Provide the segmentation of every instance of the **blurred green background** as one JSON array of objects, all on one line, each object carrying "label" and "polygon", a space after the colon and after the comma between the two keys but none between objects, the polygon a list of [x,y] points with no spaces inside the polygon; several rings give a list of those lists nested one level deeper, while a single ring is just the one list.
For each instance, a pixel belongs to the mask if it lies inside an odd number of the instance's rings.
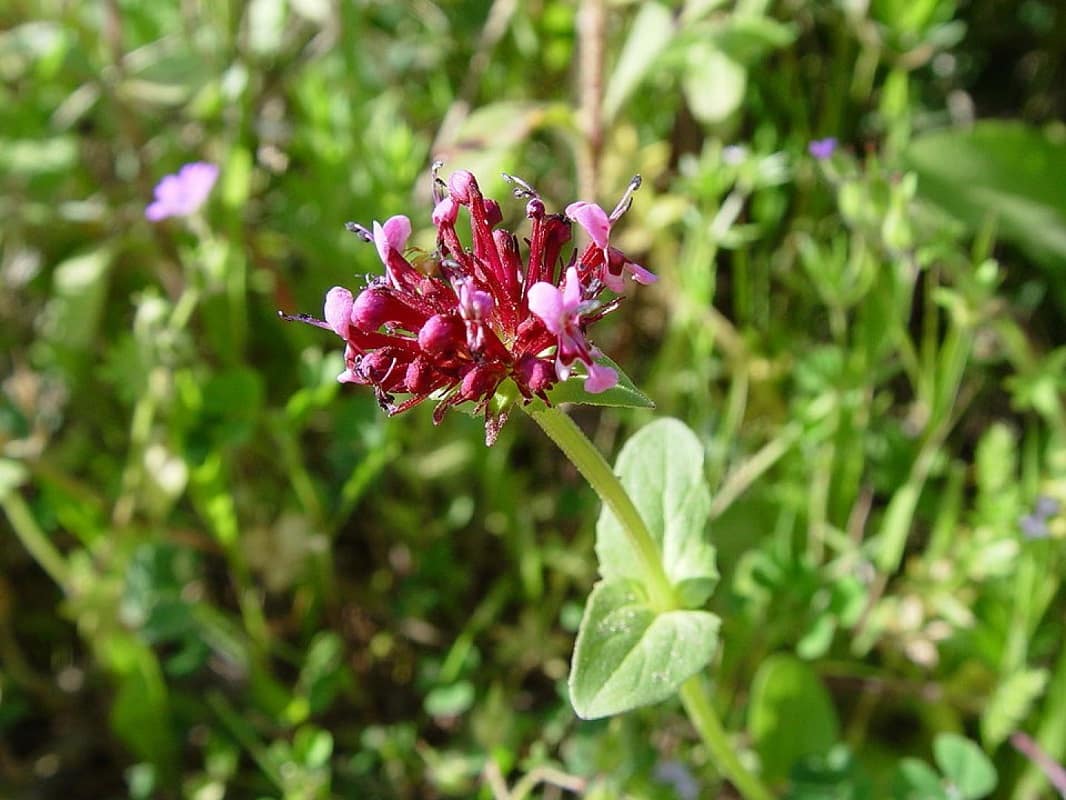
[{"label": "blurred green background", "polygon": [[[6,0],[0,15],[0,791],[10,798],[502,798],[519,781],[529,797],[561,798],[565,785],[597,798],[733,798],[674,704],[595,723],[578,722],[567,704],[565,677],[582,601],[594,580],[595,497],[530,421],[517,414],[489,450],[478,421],[456,413],[434,428],[428,406],[387,421],[368,390],[335,384],[342,353],[331,333],[278,321],[275,310],[319,312],[326,289],[381,271],[376,254],[342,226],[409,213],[416,245],[431,250],[429,162],[473,170],[521,232],[522,204],[508,199],[499,172],[520,174],[557,210],[579,197],[610,207],[635,172],[645,179],[617,243],[662,277],[597,330],[597,341],[659,405],[654,412],[575,410],[577,419],[610,458],[633,429],[657,415],[679,416],[705,440],[722,583],[713,604],[725,623],[714,697],[743,752],[784,795],[807,798],[982,797],[953,786],[943,735],[957,733],[980,745],[999,773],[992,797],[1052,797],[1037,768],[1006,741],[1022,729],[1060,763],[1066,752],[1066,518],[1066,340],[1066,10],[1057,0],[802,0],[349,2],[345,0]],[[195,159],[218,163],[222,176],[201,216],[151,224],[143,216],[157,180]],[[831,135],[840,141],[832,159],[812,159],[807,142]]]}]

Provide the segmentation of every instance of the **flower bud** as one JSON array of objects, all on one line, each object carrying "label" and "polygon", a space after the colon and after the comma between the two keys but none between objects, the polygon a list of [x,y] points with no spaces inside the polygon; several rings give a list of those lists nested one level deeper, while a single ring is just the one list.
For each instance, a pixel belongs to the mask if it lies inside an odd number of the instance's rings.
[{"label": "flower bud", "polygon": [[457,317],[450,315],[437,314],[428,319],[419,331],[418,338],[419,345],[424,352],[432,356],[451,355],[461,349],[465,344],[465,324]]},{"label": "flower bud", "polygon": [[538,219],[544,216],[546,212],[543,201],[538,197],[533,197],[528,202],[526,208],[526,216],[530,219]]},{"label": "flower bud", "polygon": [[405,375],[405,384],[408,391],[414,394],[427,394],[432,388],[435,375],[434,371],[428,362],[420,357],[413,360],[408,366]]},{"label": "flower bud", "polygon": [[397,297],[391,290],[383,287],[371,287],[362,291],[351,306],[351,320],[361,331],[375,331],[387,323],[399,324],[413,331],[421,327],[424,317]]},{"label": "flower bud", "polygon": [[539,393],[547,390],[556,382],[557,378],[554,364],[550,361],[526,355],[522,360],[517,369],[519,380],[532,393]]},{"label": "flower bud", "polygon": [[487,364],[480,364],[469,370],[463,377],[461,387],[461,396],[466,400],[478,400],[488,397],[495,389],[502,377],[498,368]]},{"label": "flower bud", "polygon": [[347,337],[350,323],[353,300],[351,292],[346,288],[335,286],[327,293],[324,306],[324,317],[329,327],[342,337]]},{"label": "flower bud", "polygon": [[435,227],[440,227],[443,225],[454,225],[458,215],[459,204],[450,196],[442,199],[436,206],[432,215],[432,221]]},{"label": "flower bud", "polygon": [[480,193],[479,187],[473,174],[465,170],[458,170],[450,175],[448,183],[449,188],[452,198],[457,202],[463,205],[469,205],[473,197]]},{"label": "flower bud", "polygon": [[391,391],[401,387],[406,370],[405,366],[399,363],[398,354],[390,348],[370,352],[360,358],[356,369],[359,375],[367,382],[387,391]]}]

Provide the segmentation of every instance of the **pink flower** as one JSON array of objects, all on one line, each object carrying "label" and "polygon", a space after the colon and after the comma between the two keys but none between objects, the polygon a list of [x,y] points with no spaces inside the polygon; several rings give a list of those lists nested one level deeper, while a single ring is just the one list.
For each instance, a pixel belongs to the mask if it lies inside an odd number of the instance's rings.
[{"label": "pink flower", "polygon": [[185,165],[175,174],[164,176],[154,189],[154,201],[145,208],[145,215],[148,220],[154,222],[170,217],[180,217],[192,215],[204,204],[216,181],[219,173],[219,166],[205,162],[194,162]]},{"label": "pink flower", "polygon": [[[642,283],[656,278],[609,245],[610,226],[627,208],[636,180],[610,218],[593,203],[572,204],[567,212],[589,230],[594,242],[564,270],[563,250],[571,235],[571,225],[563,214],[549,214],[534,189],[514,178],[515,194],[525,200],[530,226],[527,257],[522,256],[519,237],[497,226],[503,217],[499,205],[483,196],[473,174],[457,170],[446,183],[434,174],[435,204],[431,219],[437,230],[437,247],[431,260],[436,268],[428,274],[415,268],[405,255],[412,224],[406,216],[395,216],[368,229],[350,222],[347,228],[374,244],[385,267],[385,276],[373,279],[355,296],[343,287],[333,287],[326,296],[322,321],[303,315],[288,317],[334,331],[345,343],[345,368],[338,381],[372,386],[383,410],[397,415],[432,397],[437,404],[433,417],[437,423],[450,407],[469,401],[485,416],[487,442],[493,441],[508,413],[491,402],[505,380],[526,403],[536,398],[549,403],[549,389],[570,377],[576,362],[580,362],[586,391],[597,394],[617,385],[618,372],[595,361],[602,353],[588,340],[588,327],[618,307],[618,299],[603,304],[598,298],[609,283],[620,283],[626,270]],[[455,226],[461,212],[469,218],[470,237],[460,238]]]},{"label": "pink flower", "polygon": [[646,285],[656,282],[658,277],[642,266],[630,261],[618,250],[610,246],[609,239],[612,224],[628,210],[630,190],[610,216],[598,205],[584,201],[577,201],[567,206],[566,215],[584,228],[592,241],[589,247],[600,251],[602,261],[597,275],[612,292],[620,293],[624,290],[623,275],[628,272],[636,282]]},{"label": "pink flower", "polygon": [[599,393],[616,385],[618,378],[616,371],[595,363],[594,358],[596,352],[587,341],[581,326],[582,313],[595,310],[600,306],[595,300],[582,302],[582,289],[577,269],[571,266],[566,273],[562,289],[546,282],[538,282],[529,289],[528,302],[530,311],[540,319],[549,332],[557,337],[556,360],[556,373],[562,381],[568,379],[573,361],[580,360],[585,364],[587,375],[584,388],[591,393]]}]

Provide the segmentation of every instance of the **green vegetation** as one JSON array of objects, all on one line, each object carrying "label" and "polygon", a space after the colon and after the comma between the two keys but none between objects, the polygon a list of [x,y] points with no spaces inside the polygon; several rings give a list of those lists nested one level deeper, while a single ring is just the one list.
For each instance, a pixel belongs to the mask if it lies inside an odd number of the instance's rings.
[{"label": "green vegetation", "polygon": [[[478,2],[15,0],[0,13],[0,795],[13,798],[598,798],[752,798],[765,786],[791,800],[1046,799],[1066,754],[1066,14],[1055,0],[759,0]],[[594,340],[633,380],[615,391],[621,407],[650,397],[656,408],[566,408],[622,479],[654,540],[675,542],[651,600],[627,581],[649,566],[626,531],[537,424],[566,426],[516,412],[488,449],[482,420],[452,412],[434,426],[430,403],[388,419],[367,387],[338,384],[343,348],[334,333],[279,320],[276,311],[321,313],[325,291],[382,273],[377,252],[343,227],[409,214],[414,252],[433,253],[430,163],[473,170],[521,237],[528,225],[501,172],[527,180],[554,213],[579,198],[610,208],[638,172],[644,181],[611,241],[660,276],[595,327]],[[592,587],[589,619],[631,614],[664,640],[698,628],[702,649],[678,652],[660,686],[639,682],[639,662],[606,670],[615,643],[589,623],[572,677],[571,656]],[[158,181],[197,160],[219,165],[218,181],[200,212],[150,223],[144,215]],[[642,632],[631,652],[662,653]]]}]

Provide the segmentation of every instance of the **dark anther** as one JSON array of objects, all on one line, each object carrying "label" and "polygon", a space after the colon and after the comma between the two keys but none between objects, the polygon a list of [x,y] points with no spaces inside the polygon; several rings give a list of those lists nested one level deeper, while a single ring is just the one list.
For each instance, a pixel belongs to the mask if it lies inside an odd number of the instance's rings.
[{"label": "dark anther", "polygon": [[513,185],[512,193],[515,198],[520,199],[538,198],[539,196],[535,189],[522,179],[505,173],[501,173],[505,181]]},{"label": "dark anther", "polygon": [[345,223],[345,229],[349,232],[354,234],[365,242],[373,242],[373,235],[366,227],[354,222],[349,221]]},{"label": "dark anther", "polygon": [[628,211],[632,203],[632,197],[635,191],[642,185],[642,177],[637,173],[631,180],[625,192],[619,202],[611,213],[609,218],[612,222],[618,219]]}]

